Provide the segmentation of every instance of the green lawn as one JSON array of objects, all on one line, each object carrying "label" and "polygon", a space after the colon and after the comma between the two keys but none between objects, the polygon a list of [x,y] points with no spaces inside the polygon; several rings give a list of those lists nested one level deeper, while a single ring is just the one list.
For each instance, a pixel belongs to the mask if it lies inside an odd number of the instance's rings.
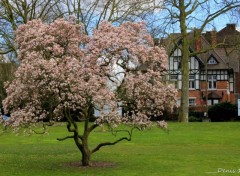
[{"label": "green lawn", "polygon": [[[69,140],[60,142],[55,139],[58,137],[64,137],[66,133],[65,126],[50,127],[49,134],[42,135],[22,136],[16,136],[13,134],[5,134],[0,136],[0,176],[73,176],[185,176],[222,175],[240,175],[240,122],[232,123],[228,123],[187,123],[189,124],[173,123],[169,123],[170,132],[168,134],[161,130],[155,128],[141,132],[134,132],[133,141],[120,143],[114,146],[106,147],[93,155],[92,160],[110,162],[114,163],[114,166],[101,168],[84,168],[70,167],[68,163],[80,161],[80,154],[76,148],[72,140]],[[93,145],[97,144],[96,140],[101,141],[109,140],[115,138],[111,134],[97,130],[91,136]],[[217,171],[222,171],[226,168],[225,173]],[[228,171],[236,173],[226,173]],[[211,172],[219,172],[217,173],[209,173]]]}]

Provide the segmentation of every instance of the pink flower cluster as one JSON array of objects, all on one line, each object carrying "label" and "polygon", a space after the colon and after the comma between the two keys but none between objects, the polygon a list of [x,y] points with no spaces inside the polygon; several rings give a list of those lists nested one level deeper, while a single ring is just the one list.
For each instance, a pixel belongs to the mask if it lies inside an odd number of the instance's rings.
[{"label": "pink flower cluster", "polygon": [[[11,113],[11,118],[4,124],[17,128],[23,125],[30,125],[47,118],[51,121],[55,121],[66,116],[66,109],[68,109],[81,120],[88,120],[89,116],[88,112],[90,107],[95,107],[101,111],[102,110],[101,116],[97,118],[95,123],[99,125],[103,123],[107,123],[116,126],[121,123],[139,126],[147,126],[151,125],[149,117],[153,115],[161,115],[163,111],[167,109],[171,110],[175,106],[177,91],[170,85],[166,84],[163,80],[167,64],[167,56],[164,49],[154,46],[151,36],[148,34],[144,23],[132,23],[128,22],[116,27],[107,22],[102,22],[98,29],[94,30],[92,36],[87,36],[84,31],[81,25],[77,25],[62,19],[60,19],[50,24],[45,24],[38,20],[34,20],[20,26],[16,32],[16,42],[18,46],[18,58],[21,64],[15,74],[15,79],[6,86],[7,97],[3,102],[5,113]],[[123,106],[129,108],[128,112],[122,117],[118,112],[118,102],[122,102]],[[119,89],[124,90],[124,95],[120,96],[117,92]],[[105,105],[111,108],[107,111],[103,111]]]}]

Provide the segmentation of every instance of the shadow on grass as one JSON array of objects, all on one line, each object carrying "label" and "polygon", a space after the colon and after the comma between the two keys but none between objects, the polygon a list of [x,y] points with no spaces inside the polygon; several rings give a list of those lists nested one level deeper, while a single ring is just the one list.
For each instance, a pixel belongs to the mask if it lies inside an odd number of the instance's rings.
[{"label": "shadow on grass", "polygon": [[79,162],[68,162],[63,165],[70,168],[111,168],[117,165],[115,164],[117,163],[110,162],[96,161],[92,161],[90,165],[88,166],[81,166],[83,165]]}]

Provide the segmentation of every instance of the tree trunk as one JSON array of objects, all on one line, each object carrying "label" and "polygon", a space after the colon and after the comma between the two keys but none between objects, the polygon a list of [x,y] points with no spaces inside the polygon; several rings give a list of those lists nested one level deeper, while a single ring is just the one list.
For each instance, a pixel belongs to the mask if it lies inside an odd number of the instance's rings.
[{"label": "tree trunk", "polygon": [[189,48],[187,42],[188,42],[187,39],[183,39],[183,43],[182,60],[182,65],[181,69],[182,75],[182,85],[181,104],[179,116],[179,122],[188,122],[188,118],[189,102],[188,103],[189,97],[189,62]]},{"label": "tree trunk", "polygon": [[81,152],[82,154],[82,166],[89,166],[90,164],[91,153],[88,146],[88,144],[87,140],[88,142],[87,138],[85,139],[83,139],[82,148]]},{"label": "tree trunk", "polygon": [[182,37],[182,58],[181,63],[182,81],[181,104],[179,116],[178,121],[181,122],[188,122],[188,103],[189,95],[188,97],[189,89],[189,43],[187,33],[186,19],[185,8],[184,0],[179,0],[179,8],[181,12],[180,13],[180,26]]},{"label": "tree trunk", "polygon": [[76,133],[75,135],[74,138],[75,143],[80,151],[82,156],[82,161],[81,159],[82,166],[88,166],[90,165],[91,151],[89,150],[88,143],[88,134],[87,136],[83,136],[81,141]]},{"label": "tree trunk", "polygon": [[[88,145],[88,140],[89,134],[90,132],[88,127],[89,123],[89,122],[90,121],[86,120],[84,124],[84,132],[81,139],[82,142],[81,149],[80,148],[82,155],[82,166],[89,166],[90,164],[91,152]],[[86,116],[86,119],[89,119],[90,112],[89,114],[89,112],[90,108],[87,108],[89,109],[85,112]]]},{"label": "tree trunk", "polygon": [[82,154],[82,165],[85,166],[89,166],[90,165],[91,153],[88,148],[88,146],[85,146],[83,143],[83,148],[81,152]]}]

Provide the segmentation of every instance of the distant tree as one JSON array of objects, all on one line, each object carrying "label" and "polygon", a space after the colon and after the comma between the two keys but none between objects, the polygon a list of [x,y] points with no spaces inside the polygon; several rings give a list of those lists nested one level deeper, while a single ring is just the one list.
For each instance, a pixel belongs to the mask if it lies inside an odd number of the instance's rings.
[{"label": "distant tree", "polygon": [[4,98],[5,100],[6,96],[6,91],[4,87],[5,82],[10,81],[12,81],[14,77],[14,72],[16,71],[16,67],[17,67],[15,63],[7,62],[2,61],[4,60],[0,60],[0,107],[2,107],[2,102]]},{"label": "distant tree", "polygon": [[0,46],[0,54],[8,54],[8,53],[12,54],[16,53],[16,47],[14,44],[14,38],[15,40],[14,32],[17,28],[19,25],[24,24],[33,19],[40,18],[45,21],[51,21],[55,19],[61,15],[57,9],[60,9],[56,7],[60,1],[58,0],[44,0],[46,1],[40,0],[1,0],[0,3],[0,39],[1,37]]},{"label": "distant tree", "polygon": [[14,42],[15,37],[14,32],[20,24],[25,24],[29,21],[40,18],[43,22],[53,22],[56,18],[63,17],[67,18],[70,16],[74,16],[77,23],[81,22],[83,25],[86,32],[91,34],[92,29],[96,28],[100,23],[103,20],[120,24],[125,21],[138,21],[143,19],[154,11],[154,9],[160,9],[162,2],[159,0],[150,0],[148,1],[142,0],[76,0],[1,0],[0,3],[0,54],[8,54],[9,58],[16,59],[16,52],[17,48]]},{"label": "distant tree", "polygon": [[[196,55],[200,53],[206,52],[208,50],[202,50],[202,48],[198,51],[190,53],[189,49],[191,42],[196,42],[204,30],[212,21],[220,16],[236,9],[239,14],[240,0],[221,0],[217,1],[213,0],[168,0],[164,1],[163,9],[160,13],[161,22],[163,28],[162,31],[173,31],[177,29],[180,34],[177,41],[181,40],[181,45],[179,48],[182,54],[181,63],[182,84],[181,93],[181,102],[179,116],[179,122],[188,122],[188,111],[189,77],[189,57]],[[190,41],[187,33],[195,28],[198,28],[195,33],[194,38]]]},{"label": "distant tree", "polygon": [[[104,22],[100,24],[91,37],[87,36],[82,25],[76,25],[72,22],[67,22],[61,19],[54,22],[48,25],[43,23],[39,20],[33,20],[24,25],[19,26],[16,32],[16,41],[19,47],[18,53],[18,57],[20,64],[15,74],[15,78],[7,87],[7,98],[3,101],[4,111],[10,113],[12,117],[7,121],[1,121],[6,127],[10,126],[16,131],[23,127],[28,127],[30,131],[42,121],[47,119],[51,124],[63,118],[67,118],[67,130],[72,134],[57,140],[73,139],[82,155],[82,165],[87,166],[90,162],[91,155],[104,146],[109,145],[113,145],[123,140],[131,140],[133,129],[138,129],[140,130],[152,125],[150,118],[151,115],[159,115],[166,109],[171,110],[175,105],[177,91],[170,85],[165,84],[162,77],[165,73],[167,62],[167,56],[164,49],[153,45],[153,41],[146,29],[144,23],[124,23],[118,27],[112,26],[109,22]],[[107,124],[112,131],[118,124],[125,124],[130,126],[132,130],[126,131],[128,135],[113,142],[109,142],[101,143],[91,150],[89,147],[89,136],[92,131],[103,124]],[[126,101],[132,106],[131,112],[126,112],[123,117],[118,112],[118,105],[121,101],[124,107]],[[100,113],[99,117],[92,123],[89,122],[92,108],[98,109]],[[124,89],[127,99],[115,92],[120,85]],[[166,128],[166,122],[158,122],[160,127]],[[83,128],[81,130],[77,121],[84,123]]]}]

